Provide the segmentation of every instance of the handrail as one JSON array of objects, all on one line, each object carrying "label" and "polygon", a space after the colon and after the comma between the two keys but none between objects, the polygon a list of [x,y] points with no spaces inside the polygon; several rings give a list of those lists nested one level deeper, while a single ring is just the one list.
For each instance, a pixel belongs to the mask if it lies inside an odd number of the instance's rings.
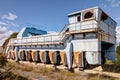
[{"label": "handrail", "polygon": [[[10,45],[14,45],[14,44],[28,44],[28,43],[31,43],[32,44],[32,43],[37,43],[38,44],[39,43],[51,42],[52,43],[52,42],[58,42],[59,43],[62,42],[63,40],[66,37],[66,34],[65,31],[67,28],[72,28],[72,27],[75,27],[75,30],[72,31],[69,30],[69,32],[78,31],[78,30],[82,30],[81,28],[86,25],[81,25],[81,22],[78,22],[76,23],[77,24],[77,23],[80,23],[80,25],[78,26],[75,25],[75,26],[69,26],[72,25],[73,23],[72,24],[68,24],[64,26],[64,27],[60,33],[58,33],[57,35],[40,35],[40,36],[34,36],[34,37],[14,38],[14,39],[10,39]],[[92,23],[88,24],[87,25],[92,25],[93,27],[92,28],[94,28],[95,27],[95,24],[97,26],[97,23],[94,23],[95,20],[92,20]],[[80,29],[77,29],[77,27],[79,27]],[[55,37],[57,37],[55,38]],[[15,41],[15,40],[17,40]],[[74,23],[75,24],[75,23]],[[89,28],[88,28],[89,29]],[[62,34],[61,34],[62,33]],[[41,41],[40,41],[41,40]]]},{"label": "handrail", "polygon": [[60,34],[67,29],[67,26],[71,24],[66,24],[59,33]]}]

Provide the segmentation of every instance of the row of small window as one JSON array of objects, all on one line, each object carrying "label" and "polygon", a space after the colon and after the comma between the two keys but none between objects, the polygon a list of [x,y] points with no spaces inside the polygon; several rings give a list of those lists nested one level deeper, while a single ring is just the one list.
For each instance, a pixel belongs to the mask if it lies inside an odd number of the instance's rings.
[{"label": "row of small window", "polygon": [[93,39],[97,38],[97,34],[94,32],[90,32],[92,33],[86,33],[78,34],[74,34],[73,37],[74,41],[76,39]]}]

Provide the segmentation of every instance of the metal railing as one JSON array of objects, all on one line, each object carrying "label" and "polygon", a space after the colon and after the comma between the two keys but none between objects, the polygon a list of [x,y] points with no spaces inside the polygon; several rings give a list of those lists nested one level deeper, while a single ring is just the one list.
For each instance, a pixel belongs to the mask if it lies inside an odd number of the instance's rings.
[{"label": "metal railing", "polygon": [[84,30],[89,29],[93,29],[99,27],[97,25],[97,21],[93,20],[86,22],[79,22],[66,25],[65,26],[59,34],[55,35],[44,35],[29,37],[17,38],[11,39],[8,45],[27,45],[42,44],[50,44],[48,43],[52,44],[54,43],[58,43],[65,42],[63,41],[67,38],[65,37],[68,37],[68,34],[66,34],[66,30],[69,29],[69,33],[72,32]]}]

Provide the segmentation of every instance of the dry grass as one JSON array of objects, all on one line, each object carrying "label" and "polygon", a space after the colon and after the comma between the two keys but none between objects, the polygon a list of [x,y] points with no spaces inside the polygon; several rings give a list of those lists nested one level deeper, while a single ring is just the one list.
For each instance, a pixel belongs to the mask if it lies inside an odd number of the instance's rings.
[{"label": "dry grass", "polygon": [[5,72],[0,72],[0,80],[29,80],[27,78],[19,75],[20,74],[15,74],[11,72],[7,71]]},{"label": "dry grass", "polygon": [[115,78],[111,77],[98,74],[96,75],[92,75],[87,78],[90,80],[120,80],[120,79]]},{"label": "dry grass", "polygon": [[[14,63],[10,63],[6,65],[10,67],[14,70],[19,70],[23,71],[30,72],[37,74],[40,76],[45,76],[49,78],[51,80],[117,80],[119,79],[109,77],[107,76],[99,75],[95,75],[85,74],[85,75],[81,73],[77,73],[65,71],[66,70],[53,69],[43,66],[36,66],[36,67],[32,65],[30,65],[19,63],[21,64],[17,63],[13,62]],[[109,69],[111,69],[110,67]]]},{"label": "dry grass", "polygon": [[21,67],[21,70],[24,71],[33,71],[34,69],[34,67],[32,66],[23,65],[25,66]]},{"label": "dry grass", "polygon": [[7,67],[12,69],[15,70],[19,70],[17,69],[24,71],[31,71],[35,68],[33,66],[29,66],[27,65],[14,62],[10,63],[10,61],[7,65]]},{"label": "dry grass", "polygon": [[[78,76],[77,78],[78,74],[71,72],[64,71],[60,71],[60,72],[56,74],[56,77],[52,80],[78,80]],[[52,77],[51,76],[51,78],[52,78]],[[79,76],[79,78],[80,78],[80,77]]]},{"label": "dry grass", "polygon": [[42,66],[38,67],[35,67],[33,71],[35,73],[37,73],[41,75],[46,75],[50,74],[51,70],[52,69],[45,67],[40,67]]}]

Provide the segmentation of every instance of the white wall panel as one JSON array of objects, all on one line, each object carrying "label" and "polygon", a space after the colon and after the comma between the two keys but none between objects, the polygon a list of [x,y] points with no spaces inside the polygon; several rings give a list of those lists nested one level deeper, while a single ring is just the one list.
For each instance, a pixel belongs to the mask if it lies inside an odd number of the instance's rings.
[{"label": "white wall panel", "polygon": [[86,39],[82,40],[74,40],[72,41],[73,45],[74,52],[75,51],[98,51],[98,39]]},{"label": "white wall panel", "polygon": [[76,21],[76,17],[72,16],[74,17],[69,17],[69,23],[75,23]]}]

